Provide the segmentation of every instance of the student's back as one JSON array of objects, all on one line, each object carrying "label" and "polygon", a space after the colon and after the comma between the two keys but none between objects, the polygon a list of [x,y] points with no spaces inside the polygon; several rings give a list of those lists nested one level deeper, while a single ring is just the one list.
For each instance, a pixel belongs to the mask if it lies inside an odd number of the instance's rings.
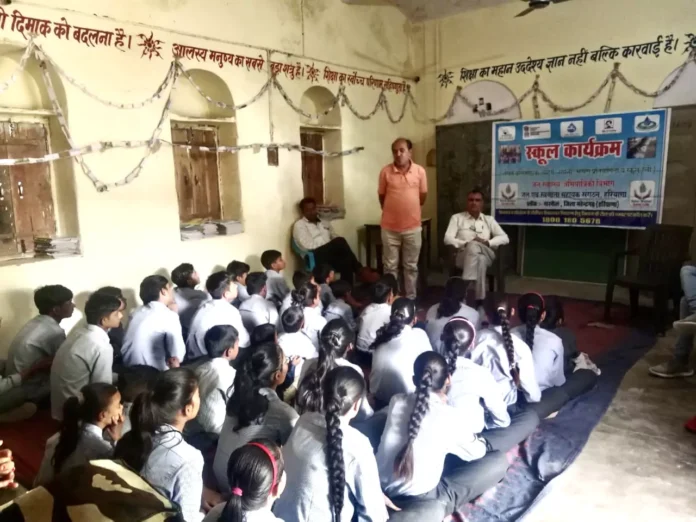
[{"label": "student's back", "polygon": [[480,326],[481,320],[478,312],[474,309],[465,304],[461,304],[459,308],[453,315],[438,317],[438,311],[441,304],[434,304],[428,311],[426,315],[426,324],[425,329],[431,344],[433,350],[442,354],[441,342],[440,338],[445,325],[452,317],[463,317],[472,323],[477,330]]},{"label": "student's back", "polygon": [[356,349],[365,352],[369,351],[376,338],[379,329],[389,322],[391,311],[391,305],[387,303],[374,303],[367,306],[363,311],[358,320],[358,331],[356,345]]},{"label": "student's back", "polygon": [[53,357],[66,338],[65,332],[53,318],[46,315],[38,315],[25,324],[15,337],[10,345],[6,369],[6,375],[18,373],[28,369],[44,357]]},{"label": "student's back", "polygon": [[200,290],[194,288],[178,287],[174,291],[174,296],[177,307],[177,311],[184,335],[188,333],[193,318],[202,304],[211,298],[208,294]]},{"label": "student's back", "polygon": [[[547,389],[556,386],[561,386],[565,383],[564,364],[564,347],[561,339],[555,334],[538,326],[534,327],[532,355],[534,362],[536,376],[539,387],[542,392]],[[524,324],[512,329],[513,336],[523,340],[528,338],[527,328]]]}]

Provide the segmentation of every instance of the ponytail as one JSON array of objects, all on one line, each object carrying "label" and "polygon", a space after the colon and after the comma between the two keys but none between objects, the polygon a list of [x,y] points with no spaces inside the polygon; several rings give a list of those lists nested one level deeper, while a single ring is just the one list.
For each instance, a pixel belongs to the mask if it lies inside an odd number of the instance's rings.
[{"label": "ponytail", "polygon": [[545,310],[545,303],[543,297],[537,293],[529,293],[520,297],[517,304],[519,318],[525,325],[525,340],[532,351],[533,349],[535,328],[539,323]]},{"label": "ponytail", "polygon": [[469,321],[462,317],[454,317],[448,321],[443,330],[441,337],[443,354],[447,362],[449,375],[455,374],[457,358],[464,355],[472,346],[476,337],[476,331],[474,325]]},{"label": "ponytail", "polygon": [[453,277],[448,280],[446,284],[444,294],[437,310],[437,318],[450,317],[454,316],[459,310],[466,299],[466,295],[469,285],[467,281],[459,277]]},{"label": "ponytail", "polygon": [[405,327],[412,324],[415,318],[416,311],[414,301],[407,298],[397,298],[392,305],[390,321],[377,331],[376,339],[371,346],[372,351],[381,345],[389,342],[400,335]]},{"label": "ponytail", "polygon": [[500,321],[502,332],[503,342],[507,356],[512,377],[516,387],[520,388],[520,377],[518,365],[515,359],[515,354],[513,341],[510,330],[510,325],[505,307],[500,307],[497,311]]},{"label": "ponytail", "polygon": [[311,307],[319,294],[318,286],[310,282],[308,282],[292,291],[291,292],[291,306],[300,308]]}]

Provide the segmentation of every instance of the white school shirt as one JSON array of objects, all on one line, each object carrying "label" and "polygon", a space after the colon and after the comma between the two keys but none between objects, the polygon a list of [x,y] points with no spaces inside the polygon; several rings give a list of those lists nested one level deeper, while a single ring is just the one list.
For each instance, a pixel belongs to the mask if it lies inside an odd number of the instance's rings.
[{"label": "white school shirt", "polygon": [[183,331],[188,331],[194,316],[203,303],[210,299],[210,295],[205,292],[190,288],[182,288],[178,287],[174,289],[174,296],[177,307],[177,311]]},{"label": "white school shirt", "polygon": [[444,237],[444,244],[453,246],[457,248],[461,248],[477,237],[488,241],[491,248],[509,244],[509,238],[504,231],[493,217],[481,214],[475,219],[466,211],[452,216]]},{"label": "white school shirt", "polygon": [[238,295],[236,300],[241,304],[242,303],[250,298],[250,295],[248,294],[247,287],[239,282],[235,282],[238,291]]},{"label": "white school shirt", "polygon": [[292,333],[284,333],[279,336],[278,341],[279,346],[281,347],[286,357],[291,358],[297,356],[306,359],[312,359],[318,357],[318,352],[317,348],[312,341],[303,331]]},{"label": "white school shirt", "polygon": [[293,224],[293,239],[302,250],[307,251],[312,251],[328,243],[337,236],[330,222],[321,220],[317,223],[313,223],[303,217]]},{"label": "white school shirt", "polygon": [[[564,363],[564,350],[562,340],[555,334],[536,325],[534,332],[534,338],[533,347],[531,347],[537,381],[541,392],[549,388],[565,384]],[[521,325],[512,329],[512,335],[524,340],[526,336],[526,325]]]},{"label": "white school shirt", "polygon": [[334,302],[336,299],[329,284],[324,283],[320,285],[320,300],[325,310],[332,302]]},{"label": "white school shirt", "polygon": [[482,458],[486,453],[486,442],[467,429],[466,419],[438,395],[431,392],[429,402],[429,409],[423,419],[417,436],[413,444],[413,477],[409,482],[394,477],[394,463],[397,455],[408,441],[408,427],[415,403],[415,394],[399,394],[393,397],[389,405],[387,421],[376,456],[382,487],[387,496],[415,496],[427,493],[434,489],[441,480],[446,456],[452,454],[465,461],[472,461]]},{"label": "white school shirt", "polygon": [[317,350],[319,349],[319,339],[321,332],[328,322],[321,314],[321,310],[317,307],[306,307],[303,309],[304,317],[304,324],[302,331],[311,341]]},{"label": "white school shirt", "polygon": [[202,477],[204,462],[201,452],[186,442],[180,432],[170,425],[163,425],[153,438],[153,449],[146,461],[140,474],[146,481],[163,495],[180,506],[182,515],[185,522],[200,522],[203,518],[200,508],[203,489],[203,481]]},{"label": "white school shirt", "polygon": [[[264,507],[256,511],[245,511],[245,518],[246,522],[284,522],[283,520],[276,517],[270,509]],[[210,510],[203,520],[203,522],[218,522],[220,519],[227,503],[224,502],[217,505]]]},{"label": "white school shirt", "polygon": [[[279,311],[279,318],[277,328],[277,332],[282,333],[283,332],[282,317],[283,313],[292,307],[292,295],[288,293],[282,301]],[[317,307],[322,314],[323,312],[323,306],[320,301]]]},{"label": "white school shirt", "polygon": [[373,353],[372,362],[372,368],[370,376],[370,391],[376,398],[385,403],[389,402],[394,395],[401,393],[413,393],[416,388],[413,382],[414,370],[414,362],[420,354],[431,350],[431,346],[427,335],[423,330],[406,325],[400,334],[390,341],[377,347]]},{"label": "white school shirt", "polygon": [[352,308],[342,299],[336,299],[329,304],[324,310],[323,314],[327,321],[340,318],[346,321],[351,329],[355,332],[356,330],[356,323]]},{"label": "white school shirt", "polygon": [[254,328],[260,325],[267,324],[277,325],[278,321],[278,312],[276,307],[272,302],[267,300],[260,295],[256,294],[240,304],[239,309],[242,319],[243,324],[248,332],[253,332]]},{"label": "white school shirt", "polygon": [[386,303],[378,304],[374,303],[367,306],[362,313],[358,321],[358,329],[356,345],[356,349],[366,352],[370,351],[371,346],[376,339],[377,331],[389,322],[391,314],[391,305]]},{"label": "white school shirt", "polygon": [[267,279],[267,299],[268,299],[275,303],[281,303],[290,292],[290,290],[286,282],[282,273],[270,269],[265,272]]},{"label": "white school shirt", "polygon": [[113,384],[113,350],[107,332],[101,327],[92,324],[75,328],[58,350],[52,364],[50,373],[51,393],[51,409],[53,418],[59,421],[63,419],[63,407],[68,398],[78,395],[83,387],[92,383],[102,383]]},{"label": "white school shirt", "polygon": [[[490,371],[501,390],[506,404],[509,406],[518,403],[518,389],[515,384],[510,369],[509,360],[504,345],[501,326],[478,331],[475,346],[468,352],[467,357],[474,362]],[[534,362],[530,349],[519,337],[512,335],[514,359],[517,364],[520,378],[520,389],[524,394],[527,402],[540,402],[541,392],[537,381]]]},{"label": "white school shirt", "polygon": [[472,433],[481,433],[484,429],[505,428],[510,425],[510,418],[503,393],[489,370],[464,357],[459,356],[456,362],[456,370],[451,377],[451,386],[448,393],[448,401],[459,413]]},{"label": "white school shirt", "polygon": [[47,315],[38,315],[26,323],[14,338],[9,348],[7,364],[5,370],[5,376],[20,373],[28,369],[43,358],[54,356],[66,338],[65,332],[56,320]]},{"label": "white school shirt", "polygon": [[[86,423],[81,428],[77,447],[64,462],[61,467],[61,473],[72,468],[85,465],[91,460],[108,459],[113,456],[114,446],[103,438],[103,430],[94,424]],[[55,477],[55,470],[52,462],[60,437],[60,433],[56,433],[47,440],[44,455],[37,475],[34,482],[34,487],[42,486],[52,481]]]},{"label": "white school shirt", "polygon": [[148,365],[163,371],[168,369],[167,360],[172,357],[177,357],[182,363],[186,354],[181,325],[178,314],[174,312],[162,303],[157,301],[153,301],[132,311],[127,327],[121,352],[125,366]]},{"label": "white school shirt", "polygon": [[223,299],[208,301],[202,305],[192,321],[186,346],[187,355],[191,358],[197,358],[208,354],[204,343],[205,336],[209,329],[219,325],[229,325],[233,326],[237,329],[239,336],[239,345],[243,348],[249,346],[250,342],[249,334],[245,328],[239,311],[227,301]]},{"label": "white school shirt", "polygon": [[195,370],[199,382],[200,404],[199,412],[194,422],[203,432],[220,434],[226,415],[226,403],[232,392],[236,371],[227,359],[220,357],[205,362]]},{"label": "white school shirt", "polygon": [[[329,481],[325,450],[326,444],[326,423],[323,413],[307,413],[302,415],[283,449],[283,453],[287,483],[285,490],[275,504],[273,512],[286,522],[323,522],[332,520],[332,509],[329,502]],[[350,522],[354,520],[361,522],[383,522],[389,519],[380,485],[377,467],[372,447],[365,436],[342,420],[341,429],[343,436],[342,444],[345,475],[345,500],[340,522]]]},{"label": "white school shirt", "polygon": [[235,431],[237,423],[237,418],[233,416],[226,416],[218,443],[213,465],[213,469],[220,492],[229,492],[229,484],[227,474],[228,461],[232,453],[240,447],[255,439],[270,439],[282,446],[286,443],[299,416],[295,410],[279,398],[274,390],[267,388],[261,388],[258,392],[269,400],[268,409],[262,423],[248,426]]},{"label": "white school shirt", "polygon": [[440,339],[445,326],[453,317],[463,317],[472,323],[477,331],[480,327],[481,320],[479,312],[463,303],[460,308],[454,315],[446,317],[437,317],[439,307],[439,303],[431,306],[426,315],[426,324],[425,329],[430,341],[433,350],[443,355],[442,343]]}]

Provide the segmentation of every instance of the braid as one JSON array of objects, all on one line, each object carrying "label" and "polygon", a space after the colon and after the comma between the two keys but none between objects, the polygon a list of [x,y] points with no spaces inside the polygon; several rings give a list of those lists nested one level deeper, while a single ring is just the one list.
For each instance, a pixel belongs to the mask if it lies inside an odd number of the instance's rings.
[{"label": "braid", "polygon": [[419,432],[421,424],[429,409],[430,392],[433,386],[433,375],[431,369],[426,369],[423,374],[418,386],[415,397],[414,408],[409,421],[408,428],[408,440],[406,444],[397,455],[394,466],[394,472],[397,477],[410,481],[413,476],[413,444]]},{"label": "braid", "polygon": [[500,307],[497,312],[500,320],[504,345],[507,355],[511,373],[516,386],[519,388],[520,384],[520,379],[519,370],[515,358],[513,340],[510,331],[510,326],[507,314],[507,312],[504,307]]},{"label": "braid", "polygon": [[340,522],[344,503],[345,485],[345,471],[342,445],[343,435],[340,423],[340,412],[341,406],[339,396],[336,399],[329,402],[326,406],[326,411],[325,415],[327,430],[327,443],[325,448],[327,465],[329,474],[329,499],[333,512],[333,522]]},{"label": "braid", "polygon": [[526,312],[526,331],[525,340],[529,347],[533,351],[535,328],[537,324],[538,320],[538,314],[539,310],[535,307],[529,307]]},{"label": "braid", "polygon": [[395,316],[391,318],[390,322],[385,325],[378,330],[375,340],[371,346],[371,350],[377,349],[380,345],[385,344],[392,340],[401,334],[407,323],[407,320],[399,316]]},{"label": "braid", "polygon": [[452,375],[456,372],[457,366],[457,361],[460,351],[460,345],[454,341],[445,346],[446,351],[445,356],[447,363],[448,372]]}]

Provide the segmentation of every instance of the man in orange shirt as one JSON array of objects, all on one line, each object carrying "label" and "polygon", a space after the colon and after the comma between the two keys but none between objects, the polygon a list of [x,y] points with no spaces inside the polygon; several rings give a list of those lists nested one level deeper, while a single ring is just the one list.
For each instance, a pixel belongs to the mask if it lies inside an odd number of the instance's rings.
[{"label": "man in orange shirt", "polygon": [[398,277],[400,253],[402,257],[406,297],[416,298],[416,291],[418,275],[418,261],[422,242],[421,221],[421,208],[427,197],[427,179],[425,169],[411,161],[412,145],[410,139],[398,138],[392,145],[393,163],[386,166],[380,171],[378,194],[382,209],[381,232],[383,247],[383,262],[385,272]]}]

